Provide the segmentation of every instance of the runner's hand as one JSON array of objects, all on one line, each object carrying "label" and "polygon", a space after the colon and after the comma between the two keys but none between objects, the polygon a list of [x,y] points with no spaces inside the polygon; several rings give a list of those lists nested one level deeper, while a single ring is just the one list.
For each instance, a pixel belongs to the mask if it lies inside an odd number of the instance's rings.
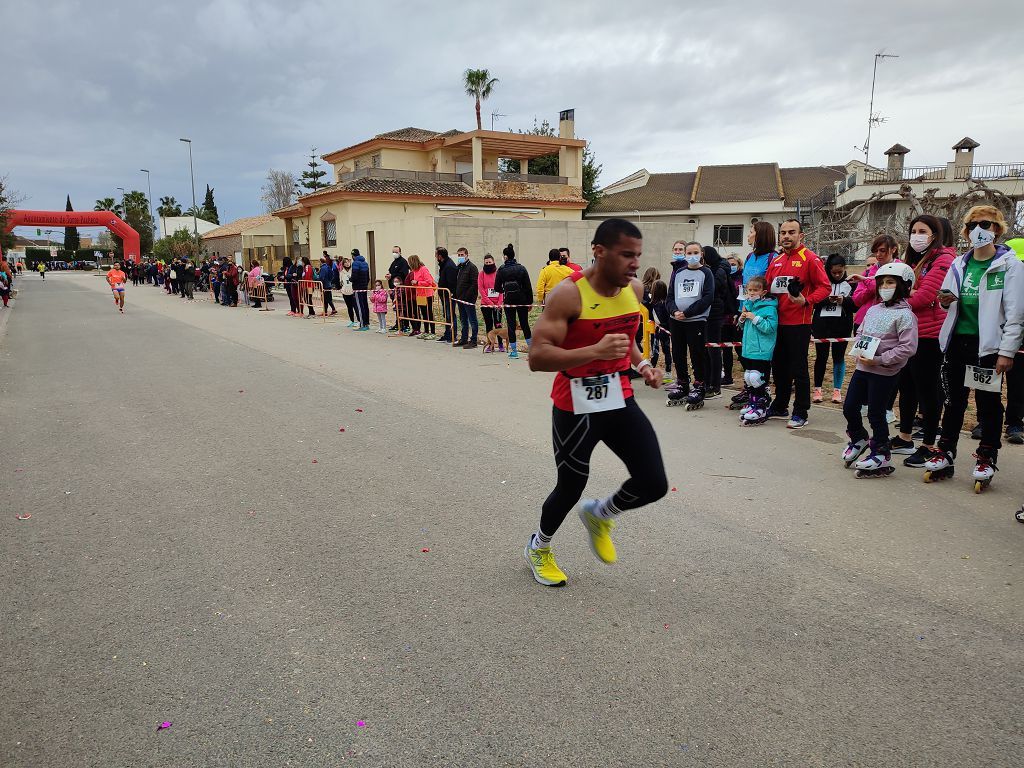
[{"label": "runner's hand", "polygon": [[630,337],[624,334],[608,334],[602,338],[599,342],[593,345],[592,350],[597,359],[606,360],[616,360],[624,357],[629,353],[631,341]]},{"label": "runner's hand", "polygon": [[660,389],[664,375],[664,370],[649,365],[644,367],[641,373],[642,376],[646,385],[655,389]]},{"label": "runner's hand", "polygon": [[1001,355],[997,357],[995,368],[995,372],[1001,374],[1013,368],[1014,362],[1014,358]]}]

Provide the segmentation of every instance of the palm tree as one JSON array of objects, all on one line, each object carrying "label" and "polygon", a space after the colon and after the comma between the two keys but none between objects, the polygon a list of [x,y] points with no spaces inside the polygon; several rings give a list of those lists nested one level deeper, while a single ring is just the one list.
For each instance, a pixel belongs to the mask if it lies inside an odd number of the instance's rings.
[{"label": "palm tree", "polygon": [[205,209],[197,205],[193,205],[184,211],[183,215],[189,217],[193,217],[205,220],[204,215],[206,213]]},{"label": "palm tree", "polygon": [[468,69],[464,73],[464,86],[466,94],[474,97],[477,129],[482,129],[481,114],[481,101],[486,99],[491,95],[494,85],[500,81],[496,78],[491,78],[487,69],[478,70]]},{"label": "palm tree", "polygon": [[159,216],[164,217],[177,217],[182,215],[182,211],[181,207],[173,196],[160,197],[160,204],[156,209]]},{"label": "palm tree", "polygon": [[96,200],[94,211],[111,211],[120,218],[123,218],[123,210],[121,205],[115,201],[115,198],[105,198]]}]

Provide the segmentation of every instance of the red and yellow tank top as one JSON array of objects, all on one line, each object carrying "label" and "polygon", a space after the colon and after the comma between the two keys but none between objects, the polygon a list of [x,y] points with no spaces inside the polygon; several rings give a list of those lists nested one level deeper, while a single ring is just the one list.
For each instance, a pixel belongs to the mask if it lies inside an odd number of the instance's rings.
[{"label": "red and yellow tank top", "polygon": [[[622,333],[634,339],[640,322],[640,305],[635,292],[631,286],[623,287],[615,297],[601,296],[595,292],[582,272],[576,272],[565,279],[575,284],[580,293],[581,301],[581,311],[579,317],[570,323],[561,347],[565,349],[579,349],[596,343],[608,333]],[[560,409],[573,412],[570,379],[626,371],[631,367],[630,351],[624,357],[614,360],[596,360],[556,375],[551,394],[554,405]],[[633,393],[629,377],[622,377],[623,396],[629,398]]]}]

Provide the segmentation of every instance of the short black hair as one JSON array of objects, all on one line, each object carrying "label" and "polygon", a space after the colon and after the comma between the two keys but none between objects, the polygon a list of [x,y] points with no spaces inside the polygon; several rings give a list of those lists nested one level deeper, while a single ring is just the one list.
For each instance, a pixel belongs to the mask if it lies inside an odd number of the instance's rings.
[{"label": "short black hair", "polygon": [[[790,222],[797,223],[798,227],[798,232],[803,233],[802,227],[802,223],[797,219],[793,218],[790,218],[783,221],[782,224],[788,223]],[[781,224],[780,229],[781,231]]]},{"label": "short black hair", "polygon": [[592,241],[592,245],[599,245],[607,248],[615,245],[619,240],[623,236],[639,239],[642,239],[642,233],[636,225],[624,219],[618,218],[610,218],[599,224]]},{"label": "short black hair", "polygon": [[560,260],[560,253],[558,249],[553,249],[549,250],[548,258],[549,262],[556,261]]},{"label": "short black hair", "polygon": [[444,258],[448,258],[448,252],[446,248],[442,247],[437,247],[435,250],[435,254]]},{"label": "short black hair", "polygon": [[560,253],[561,252],[565,252],[567,255],[571,255],[570,249],[567,247],[563,246],[558,249]]}]

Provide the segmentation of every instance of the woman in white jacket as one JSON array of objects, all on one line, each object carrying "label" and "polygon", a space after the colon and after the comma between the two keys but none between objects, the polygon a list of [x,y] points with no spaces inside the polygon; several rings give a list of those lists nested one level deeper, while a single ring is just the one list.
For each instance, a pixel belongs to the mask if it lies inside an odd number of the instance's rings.
[{"label": "woman in white jacket", "polygon": [[972,207],[965,217],[962,236],[970,241],[973,247],[952,263],[937,297],[940,305],[948,310],[939,335],[940,346],[945,356],[943,370],[949,395],[937,447],[925,464],[925,481],[953,476],[957,444],[971,388],[975,388],[978,416],[982,431],[973,477],[976,492],[981,492],[990,483],[995,471],[1004,411],[1001,390],[1002,375],[1012,367],[1024,333],[1024,267],[1012,250],[994,242],[1008,230],[1005,219],[1000,209],[987,205]]}]

